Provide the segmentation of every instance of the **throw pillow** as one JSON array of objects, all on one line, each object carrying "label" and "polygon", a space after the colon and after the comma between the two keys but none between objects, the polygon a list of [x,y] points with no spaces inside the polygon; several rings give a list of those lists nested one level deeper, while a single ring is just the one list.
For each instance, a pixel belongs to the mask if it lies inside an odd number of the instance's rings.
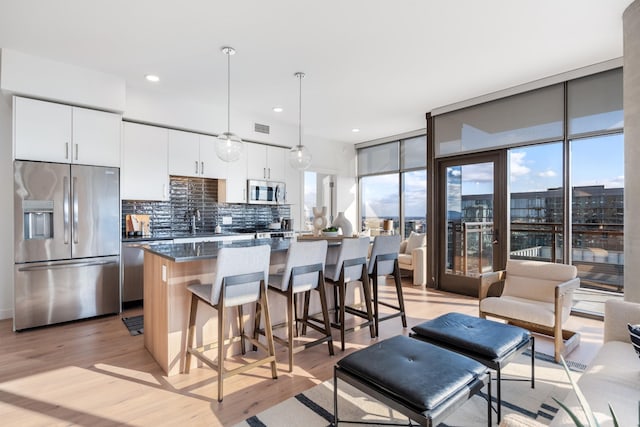
[{"label": "throw pillow", "polygon": [[410,254],[415,249],[421,247],[426,246],[426,235],[423,233],[416,233],[412,231],[408,239],[407,244],[405,248],[405,254]]},{"label": "throw pillow", "polygon": [[640,357],[640,325],[634,325],[628,324],[628,328],[630,335],[631,342],[635,350],[639,357]]}]

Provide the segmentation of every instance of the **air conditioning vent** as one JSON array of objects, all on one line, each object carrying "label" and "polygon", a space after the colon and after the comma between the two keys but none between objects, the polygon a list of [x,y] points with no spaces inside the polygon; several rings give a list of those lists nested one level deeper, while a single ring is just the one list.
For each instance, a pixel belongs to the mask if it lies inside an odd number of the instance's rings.
[{"label": "air conditioning vent", "polygon": [[256,123],[254,125],[254,131],[257,132],[265,134],[269,134],[270,132],[270,127],[267,125]]}]

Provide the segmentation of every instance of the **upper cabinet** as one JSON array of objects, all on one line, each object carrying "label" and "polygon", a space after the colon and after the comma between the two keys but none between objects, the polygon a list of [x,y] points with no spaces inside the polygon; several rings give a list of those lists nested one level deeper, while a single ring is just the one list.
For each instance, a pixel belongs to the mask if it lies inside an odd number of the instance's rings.
[{"label": "upper cabinet", "polygon": [[169,130],[169,174],[173,175],[208,178],[225,178],[227,167],[225,163],[217,157],[215,150],[216,138],[191,132],[173,130]]},{"label": "upper cabinet", "polygon": [[14,122],[14,155],[16,159],[46,161],[116,167],[120,167],[121,127],[121,116],[117,114],[14,96],[13,118]]},{"label": "upper cabinet", "polygon": [[225,179],[226,188],[224,201],[228,203],[247,203],[247,163],[250,156],[247,147],[253,144],[244,143],[245,147],[242,151],[241,158],[234,162],[221,162],[226,166]]},{"label": "upper cabinet", "polygon": [[157,127],[125,122],[123,126],[124,144],[124,153],[122,157],[121,182],[121,198],[129,200],[169,200],[168,145],[169,136],[167,129]]},{"label": "upper cabinet", "polygon": [[286,158],[287,150],[282,148],[260,144],[250,143],[246,143],[248,156],[247,173],[249,179],[255,179],[277,181],[285,181],[286,177]]}]

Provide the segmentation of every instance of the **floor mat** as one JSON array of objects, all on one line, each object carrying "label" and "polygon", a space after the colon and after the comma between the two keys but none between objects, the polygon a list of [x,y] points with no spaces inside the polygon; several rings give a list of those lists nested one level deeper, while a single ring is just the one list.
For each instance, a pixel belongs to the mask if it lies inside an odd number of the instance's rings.
[{"label": "floor mat", "polygon": [[143,315],[134,316],[122,318],[122,320],[132,336],[143,334],[144,328]]}]

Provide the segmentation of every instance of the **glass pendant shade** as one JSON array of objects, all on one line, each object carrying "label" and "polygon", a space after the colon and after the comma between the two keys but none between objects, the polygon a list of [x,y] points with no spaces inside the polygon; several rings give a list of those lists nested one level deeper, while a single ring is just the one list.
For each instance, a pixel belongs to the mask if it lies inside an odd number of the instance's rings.
[{"label": "glass pendant shade", "polygon": [[218,136],[215,147],[217,156],[222,160],[226,162],[233,162],[239,160],[242,154],[243,148],[242,140],[236,135],[230,132],[225,132]]},{"label": "glass pendant shade", "polygon": [[227,55],[227,90],[227,131],[219,135],[217,139],[215,148],[217,157],[226,162],[233,162],[239,160],[242,154],[243,148],[243,144],[241,138],[230,131],[230,100],[231,96],[230,91],[230,78],[231,74],[230,63],[230,57],[235,54],[235,49],[228,47],[223,47],[222,52]]},{"label": "glass pendant shade", "polygon": [[298,145],[290,149],[289,154],[289,162],[291,166],[295,168],[300,170],[304,170],[308,168],[311,164],[312,157],[310,152],[304,145]]},{"label": "glass pendant shade", "polygon": [[293,75],[299,79],[299,129],[299,140],[298,144],[290,149],[289,154],[289,162],[291,166],[299,170],[306,170],[311,164],[312,156],[308,149],[302,145],[302,80],[305,76],[305,73],[297,72]]}]

